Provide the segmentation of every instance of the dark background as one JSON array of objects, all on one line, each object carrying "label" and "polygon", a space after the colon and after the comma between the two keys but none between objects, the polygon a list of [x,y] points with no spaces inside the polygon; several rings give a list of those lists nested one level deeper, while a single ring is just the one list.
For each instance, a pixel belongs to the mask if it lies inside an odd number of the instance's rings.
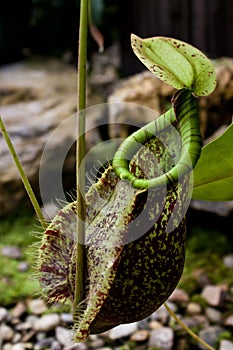
[{"label": "dark background", "polygon": [[[138,72],[143,69],[142,65],[134,56],[130,47],[130,33],[132,32],[142,37],[162,35],[175,37],[195,45],[211,57],[233,56],[233,0],[227,0],[97,0],[93,0],[93,9],[95,21],[105,37],[105,45],[109,47],[114,41],[119,40],[121,50],[122,74],[128,75]],[[0,3],[0,64],[16,61],[29,54],[52,55],[62,55],[67,49],[71,52],[75,62],[77,55],[78,27],[79,15],[79,0],[10,0]],[[89,38],[88,49],[89,54],[98,49],[93,40]]]}]

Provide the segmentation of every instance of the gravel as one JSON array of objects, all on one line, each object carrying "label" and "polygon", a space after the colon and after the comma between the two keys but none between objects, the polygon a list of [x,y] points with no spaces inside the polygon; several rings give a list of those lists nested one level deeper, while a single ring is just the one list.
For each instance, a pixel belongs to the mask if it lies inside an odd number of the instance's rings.
[{"label": "gravel", "polygon": [[[85,343],[73,343],[72,337],[73,318],[71,312],[64,312],[64,307],[59,311],[59,305],[56,305],[56,312],[48,307],[43,300],[36,298],[32,299],[21,300],[14,305],[7,307],[0,306],[0,350],[86,350],[90,349],[103,350],[176,350],[205,349],[202,345],[196,343],[170,315],[164,305],[157,310],[146,319],[128,324],[122,324],[99,335],[90,335]],[[187,326],[196,332],[204,340],[217,350],[233,350],[233,286],[225,284],[219,285],[211,285],[201,271],[195,276],[200,289],[198,294],[192,296],[180,288],[176,288],[167,301],[168,306],[183,322]],[[231,259],[233,255],[228,255],[223,258],[228,268],[232,269]],[[11,247],[6,253],[17,254],[16,250]]]},{"label": "gravel", "polygon": [[[49,309],[41,299],[33,299],[31,300],[21,301],[9,309],[0,306],[0,349],[3,350],[83,350],[93,349],[100,350],[127,350],[131,349],[144,350],[155,348],[161,350],[176,350],[189,349],[189,345],[194,342],[186,333],[170,316],[164,306],[161,307],[149,317],[141,321],[118,326],[102,334],[96,335],[90,335],[85,343],[72,343],[72,315],[68,312],[54,313],[50,313]],[[233,313],[230,313],[233,297],[233,289],[229,287],[206,285],[202,290],[201,295],[205,297],[205,305],[192,301],[190,296],[186,292],[179,289],[172,294],[167,303],[170,307],[182,320],[187,326],[199,331],[199,336],[216,349],[221,350],[233,350]],[[204,349],[201,345],[197,344],[195,349]],[[212,293],[212,299],[208,296]],[[222,297],[224,291],[224,300]]]}]

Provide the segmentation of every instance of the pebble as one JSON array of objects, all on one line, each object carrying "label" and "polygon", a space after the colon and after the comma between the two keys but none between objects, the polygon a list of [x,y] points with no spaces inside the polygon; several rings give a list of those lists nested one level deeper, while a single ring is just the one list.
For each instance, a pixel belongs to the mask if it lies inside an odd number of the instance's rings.
[{"label": "pebble", "polygon": [[25,350],[25,348],[24,343],[16,343],[18,344],[14,344],[12,347],[12,350]]},{"label": "pebble", "polygon": [[155,320],[153,320],[149,323],[149,327],[151,330],[155,330],[162,327],[163,325],[159,322]]},{"label": "pebble", "polygon": [[187,303],[189,302],[189,296],[187,292],[179,288],[176,288],[173,292],[169,298],[169,302],[170,301],[180,304]]},{"label": "pebble", "polygon": [[233,343],[231,341],[227,340],[221,340],[220,343],[219,350],[233,350]]},{"label": "pebble", "polygon": [[108,331],[108,336],[111,340],[115,340],[120,338],[129,336],[134,332],[137,330],[137,322],[133,322],[135,323],[123,324],[118,326]]},{"label": "pebble", "polygon": [[[153,320],[159,320],[162,324],[166,324],[168,321],[170,317],[170,315],[169,313],[163,304],[161,307],[152,314],[150,318]],[[177,309],[177,308],[176,304],[172,303],[173,302],[168,301],[167,304],[174,313],[176,313]]]},{"label": "pebble", "polygon": [[94,349],[98,349],[103,347],[104,345],[104,340],[100,338],[96,337],[96,339],[90,343],[91,348]]},{"label": "pebble", "polygon": [[73,332],[70,330],[66,328],[59,326],[57,326],[55,331],[56,339],[63,345],[67,345],[71,344],[73,340]]},{"label": "pebble", "polygon": [[10,343],[5,343],[2,348],[2,350],[12,350],[12,344]]},{"label": "pebble", "polygon": [[7,325],[3,324],[1,324],[0,327],[0,339],[4,341],[8,341],[12,340],[13,336],[14,336],[14,332],[12,328]]},{"label": "pebble", "polygon": [[231,255],[227,255],[223,257],[223,259],[224,265],[230,269],[233,269],[233,254],[229,254]]},{"label": "pebble", "polygon": [[210,321],[210,322],[218,324],[220,323],[222,318],[221,313],[220,311],[212,307],[208,307],[205,309],[205,313],[207,317]]},{"label": "pebble", "polygon": [[[54,313],[42,315],[49,310],[43,301],[39,299],[26,301],[26,303],[18,302],[14,308],[9,312],[6,308],[0,306],[0,316],[2,320],[2,324],[0,327],[0,336],[4,334],[2,341],[2,350],[43,350],[47,349],[54,350],[86,350],[90,349],[103,350],[115,350],[130,349],[128,342],[129,340],[135,343],[135,350],[143,350],[151,348],[157,348],[161,350],[168,350],[173,348],[175,342],[180,350],[186,350],[190,345],[189,337],[183,337],[185,332],[170,316],[164,305],[147,318],[138,322],[120,325],[100,335],[90,335],[86,343],[77,343],[73,344],[73,338],[71,329],[72,325],[72,314],[68,312],[64,312],[59,315]],[[188,327],[202,329],[199,336],[213,346],[215,346],[220,334],[225,331],[231,330],[233,326],[233,315],[229,315],[222,323],[222,315],[224,308],[220,310],[212,306],[208,306],[202,311],[201,307],[198,303],[188,301],[190,297],[182,299],[178,298],[179,302],[167,301],[168,306],[177,314]],[[224,343],[222,340],[219,350],[233,350],[231,342]],[[225,301],[229,300],[230,293],[230,289],[223,286],[217,286],[220,291],[226,293]],[[197,343],[196,348],[202,348]],[[187,300],[181,303],[180,300]]]},{"label": "pebble", "polygon": [[1,250],[1,254],[6,257],[8,257],[14,259],[21,259],[22,257],[22,253],[20,249],[18,247],[14,246],[4,246]]},{"label": "pebble", "polygon": [[38,331],[46,332],[53,329],[57,326],[58,326],[60,321],[60,317],[56,314],[47,314],[49,315],[45,315],[40,318],[35,322],[34,327],[35,330]]},{"label": "pebble", "polygon": [[73,317],[71,313],[62,313],[60,316],[62,322],[69,324],[72,324],[73,322]]},{"label": "pebble", "polygon": [[51,348],[49,349],[54,350],[62,350],[63,346],[56,340],[53,340],[52,345],[51,343]]},{"label": "pebble", "polygon": [[222,306],[224,299],[225,292],[224,291],[221,286],[208,285],[204,287],[201,294],[208,304],[212,306],[218,307]]},{"label": "pebble", "polygon": [[47,307],[42,299],[33,299],[28,301],[28,307],[31,313],[35,315],[40,315],[47,311]]},{"label": "pebble", "polygon": [[18,271],[20,272],[24,272],[28,271],[29,267],[29,264],[25,261],[21,262],[20,262],[17,267]]},{"label": "pebble", "polygon": [[163,327],[161,328],[160,328],[151,332],[150,334],[149,343],[149,347],[156,347],[160,349],[161,350],[170,350],[173,348],[174,338],[174,333],[172,329],[168,327]]},{"label": "pebble", "polygon": [[22,302],[18,302],[14,308],[13,308],[11,312],[11,316],[14,318],[20,318],[26,311],[26,305]]},{"label": "pebble", "polygon": [[5,307],[0,307],[0,322],[6,321],[8,318],[8,313],[7,309],[3,308]]},{"label": "pebble", "polygon": [[233,327],[233,315],[231,315],[227,317],[224,322],[224,325],[228,327]]},{"label": "pebble", "polygon": [[[217,340],[222,332],[224,331],[223,328],[222,328],[218,326],[211,326],[207,328],[200,331],[199,333],[199,337],[205,341],[208,344],[213,347],[214,347],[217,341]],[[206,349],[203,345],[198,343],[199,348],[204,350]]]},{"label": "pebble", "polygon": [[186,312],[191,315],[196,314],[200,314],[202,310],[201,306],[197,303],[193,302],[191,302],[187,305]]},{"label": "pebble", "polygon": [[130,338],[131,341],[138,342],[142,342],[146,341],[149,337],[150,334],[148,330],[144,329],[145,330],[139,330],[132,334]]},{"label": "pebble", "polygon": [[62,349],[65,350],[87,350],[90,348],[85,344],[87,343],[76,343],[71,345],[67,345]]},{"label": "pebble", "polygon": [[50,348],[52,343],[54,339],[53,337],[50,337],[42,339],[41,340],[37,342],[34,346],[34,350],[41,350],[45,349]]},{"label": "pebble", "polygon": [[26,317],[25,322],[29,323],[30,324],[33,329],[36,322],[38,319],[38,317],[34,315],[30,315]]}]

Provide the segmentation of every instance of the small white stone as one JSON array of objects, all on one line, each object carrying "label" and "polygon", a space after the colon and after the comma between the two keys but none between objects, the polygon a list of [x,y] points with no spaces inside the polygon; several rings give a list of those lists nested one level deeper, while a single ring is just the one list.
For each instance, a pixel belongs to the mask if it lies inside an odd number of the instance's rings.
[{"label": "small white stone", "polygon": [[45,315],[40,318],[35,322],[34,327],[34,328],[36,331],[45,332],[49,331],[55,328],[59,324],[60,320],[59,316],[56,314],[48,314],[50,315]]},{"label": "small white stone", "polygon": [[174,337],[174,333],[172,329],[168,327],[164,327],[160,328],[151,332],[149,342],[149,347],[156,347],[160,349],[161,350],[171,350],[173,347]]},{"label": "small white stone", "polygon": [[35,315],[40,315],[46,311],[47,309],[47,308],[43,300],[39,299],[33,299],[28,302],[28,307],[31,313]]},{"label": "small white stone", "polygon": [[12,350],[12,344],[10,343],[5,343],[2,348],[2,350]]},{"label": "small white stone", "polygon": [[18,247],[14,246],[4,246],[1,250],[1,254],[4,256],[14,259],[18,259],[22,258],[22,254],[21,250]]},{"label": "small white stone", "polygon": [[189,300],[189,296],[187,292],[182,289],[178,288],[176,288],[173,292],[169,298],[169,302],[170,301],[177,303],[187,303]]},{"label": "small white stone", "polygon": [[133,322],[135,323],[123,324],[115,327],[109,331],[108,330],[108,334],[109,338],[113,340],[118,339],[120,338],[129,336],[137,330],[137,322]]},{"label": "small white stone", "polygon": [[12,347],[12,350],[25,350],[25,348],[24,343],[16,343],[18,344],[14,344]]},{"label": "small white stone", "polygon": [[149,328],[152,330],[158,330],[156,329],[160,328],[164,326],[159,322],[155,320],[152,320],[149,324]]},{"label": "small white stone", "polygon": [[73,332],[70,330],[66,328],[59,326],[55,329],[56,339],[63,345],[68,345],[72,343],[73,339]]},{"label": "small white stone", "polygon": [[0,339],[3,340],[8,341],[12,340],[13,336],[14,336],[14,332],[12,328],[4,324],[3,324],[1,325],[0,326]]},{"label": "small white stone", "polygon": [[209,305],[214,306],[221,306],[225,295],[224,290],[219,286],[207,285],[202,291],[201,295],[206,301]]},{"label": "small white stone", "polygon": [[216,323],[220,323],[222,316],[221,317],[221,312],[218,310],[212,307],[208,307],[205,309],[205,313],[207,317],[211,322]]},{"label": "small white stone", "polygon": [[225,266],[229,268],[229,269],[233,269],[233,254],[228,255],[224,256],[223,261]]},{"label": "small white stone", "polygon": [[6,309],[2,307],[0,307],[0,322],[6,321],[8,317],[8,313],[7,309]]},{"label": "small white stone", "polygon": [[147,340],[149,337],[149,331],[145,329],[142,329],[137,331],[131,335],[130,340],[136,342],[141,342]]},{"label": "small white stone", "polygon": [[188,314],[192,315],[196,314],[200,314],[202,309],[201,310],[201,306],[197,303],[193,302],[190,302],[187,306],[186,310]]},{"label": "small white stone", "polygon": [[229,315],[231,316],[228,316],[224,322],[224,325],[229,327],[233,327],[233,315]]},{"label": "small white stone", "polygon": [[220,343],[219,350],[233,350],[233,343],[231,341],[227,340],[221,340]]}]

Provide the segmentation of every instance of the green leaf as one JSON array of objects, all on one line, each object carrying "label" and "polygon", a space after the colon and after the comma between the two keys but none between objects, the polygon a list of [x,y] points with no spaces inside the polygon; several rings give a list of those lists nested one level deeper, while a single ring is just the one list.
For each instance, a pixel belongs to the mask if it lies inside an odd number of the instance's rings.
[{"label": "green leaf", "polygon": [[179,89],[186,88],[191,90],[194,95],[199,96],[209,95],[215,88],[216,84],[216,75],[211,61],[198,49],[182,41],[176,39],[164,37],[155,37],[142,39],[132,33],[131,38],[131,42],[133,50],[136,55],[148,69],[160,79],[175,88]]},{"label": "green leaf", "polygon": [[233,200],[233,124],[231,124],[222,135],[210,143],[204,146],[199,160],[194,170],[194,185],[193,198],[195,199],[211,201],[229,201]]}]

